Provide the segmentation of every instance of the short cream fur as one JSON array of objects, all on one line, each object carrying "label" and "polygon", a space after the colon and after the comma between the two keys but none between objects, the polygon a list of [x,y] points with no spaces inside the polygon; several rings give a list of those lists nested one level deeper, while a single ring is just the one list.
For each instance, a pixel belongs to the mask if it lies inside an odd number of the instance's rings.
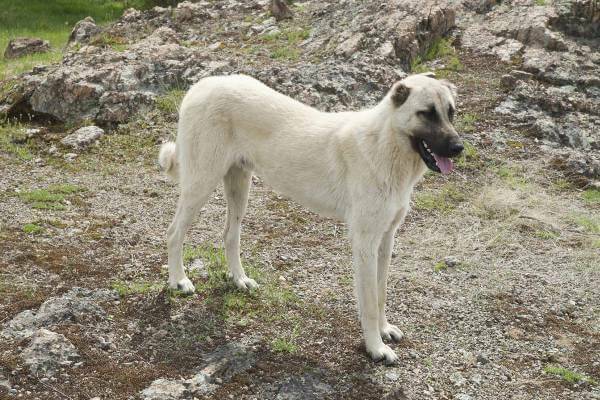
[{"label": "short cream fur", "polygon": [[[426,172],[426,165],[411,144],[411,136],[422,122],[416,113],[434,103],[438,109],[454,107],[455,91],[453,85],[425,74],[410,76],[395,84],[379,104],[372,108],[357,112],[324,113],[279,93],[250,77],[241,75],[204,78],[189,90],[181,105],[176,143],[165,143],[160,151],[159,162],[168,175],[179,181],[180,196],[175,216],[168,230],[169,285],[191,294],[195,289],[192,283],[186,276],[182,260],[182,248],[185,235],[193,219],[219,183],[223,181],[228,207],[224,239],[226,256],[233,282],[241,289],[253,289],[259,285],[246,275],[240,261],[240,225],[245,212],[252,173],[256,174],[277,191],[323,215],[337,218],[347,223],[352,246],[356,293],[358,297],[359,314],[367,350],[373,359],[393,363],[397,361],[397,355],[383,340],[402,338],[401,330],[387,321],[385,309],[387,277],[395,232],[409,210],[409,200],[414,186]],[[401,105],[393,96],[400,86],[409,89]],[[450,123],[442,118],[448,133],[457,135]]]}]

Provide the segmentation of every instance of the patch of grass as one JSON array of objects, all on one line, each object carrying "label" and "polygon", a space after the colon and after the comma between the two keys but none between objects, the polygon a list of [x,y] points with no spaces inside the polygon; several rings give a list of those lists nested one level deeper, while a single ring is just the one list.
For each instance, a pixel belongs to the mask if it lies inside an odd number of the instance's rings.
[{"label": "patch of grass", "polygon": [[25,202],[31,205],[31,208],[47,210],[62,210],[66,209],[64,204],[65,200],[65,195],[70,195],[85,190],[78,186],[70,184],[55,184],[49,186],[45,189],[39,189],[28,191],[18,193],[18,196]]},{"label": "patch of grass", "polygon": [[475,131],[475,124],[479,119],[479,115],[472,113],[464,113],[456,123],[457,129],[460,132],[465,132],[469,133]]},{"label": "patch of grass", "polygon": [[495,169],[496,174],[506,183],[513,189],[523,189],[527,187],[528,183],[526,179],[521,174],[522,171],[516,166],[512,165],[501,165]]},{"label": "patch of grass", "polygon": [[31,234],[38,234],[43,233],[44,229],[43,227],[33,223],[29,223],[24,225],[22,229],[24,233]]},{"label": "patch of grass", "polygon": [[593,216],[578,215],[573,217],[573,221],[587,232],[592,233],[600,233],[600,219]]},{"label": "patch of grass", "polygon": [[18,37],[38,37],[49,41],[52,49],[49,53],[31,55],[16,59],[8,60],[0,58],[0,81],[8,77],[30,70],[35,66],[45,65],[59,61],[62,57],[62,52],[74,24],[87,16],[92,16],[99,25],[105,24],[119,17],[126,8],[133,7],[139,9],[146,9],[158,5],[173,4],[172,0],[56,0],[52,1],[42,0],[3,0],[0,16],[0,49],[5,49],[9,40]]},{"label": "patch of grass", "polygon": [[111,288],[117,292],[120,297],[124,297],[135,294],[145,294],[160,291],[164,285],[156,283],[142,281],[138,282],[132,282],[116,281],[111,284]]},{"label": "patch of grass", "polygon": [[297,346],[293,343],[283,338],[275,338],[271,343],[271,349],[275,352],[293,354],[297,351]]},{"label": "patch of grass", "polygon": [[434,266],[434,272],[440,272],[447,269],[448,267],[444,261],[438,261]]},{"label": "patch of grass", "polygon": [[565,381],[572,384],[583,382],[587,383],[591,385],[596,385],[598,384],[595,380],[590,377],[557,365],[548,364],[544,367],[543,371],[548,374],[556,375]]},{"label": "patch of grass", "polygon": [[460,157],[456,161],[457,166],[464,168],[471,164],[472,164],[480,160],[479,154],[476,147],[466,140],[463,141],[464,149]]},{"label": "patch of grass", "polygon": [[572,190],[574,187],[572,183],[566,179],[560,178],[553,182],[552,184],[554,188],[560,191],[565,191]]},{"label": "patch of grass", "polygon": [[452,44],[451,40],[444,38],[439,38],[434,40],[425,53],[414,58],[411,62],[411,73],[421,73],[426,72],[430,69],[424,63],[437,59],[442,59],[445,63],[445,67],[436,70],[436,74],[443,78],[447,73],[449,71],[459,71],[463,69],[462,63],[460,61]]},{"label": "patch of grass", "polygon": [[7,124],[9,125],[0,126],[0,151],[11,155],[22,161],[28,161],[33,159],[33,155],[26,142],[24,135],[24,131],[20,125]]},{"label": "patch of grass", "polygon": [[596,189],[588,189],[583,192],[582,198],[583,196],[584,201],[590,204],[600,204],[600,190]]},{"label": "patch of grass", "polygon": [[534,236],[541,239],[546,240],[550,240],[558,238],[560,236],[556,233],[551,231],[545,230],[537,230],[534,232]]},{"label": "patch of grass", "polygon": [[539,6],[545,6],[547,3],[547,1],[545,0],[535,0],[535,4]]},{"label": "patch of grass", "polygon": [[421,192],[416,195],[414,199],[414,205],[415,209],[423,211],[437,211],[445,213],[452,211],[461,202],[465,201],[465,194],[453,184],[447,184],[440,190],[436,192]]},{"label": "patch of grass", "polygon": [[281,46],[271,50],[270,57],[274,59],[283,59],[291,61],[294,61],[298,59],[300,55],[300,51],[296,48],[289,46]]},{"label": "patch of grass", "polygon": [[182,89],[172,89],[163,95],[159,96],[156,100],[156,105],[159,110],[165,113],[172,114],[177,114],[182,100],[185,95],[186,91]]}]

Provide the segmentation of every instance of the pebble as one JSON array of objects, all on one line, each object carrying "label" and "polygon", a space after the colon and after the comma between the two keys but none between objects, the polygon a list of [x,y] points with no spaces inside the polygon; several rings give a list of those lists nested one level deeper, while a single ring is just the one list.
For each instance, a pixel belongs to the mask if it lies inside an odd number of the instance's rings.
[{"label": "pebble", "polygon": [[385,374],[386,379],[390,380],[391,381],[397,381],[399,378],[400,377],[398,373],[393,371],[390,371]]}]

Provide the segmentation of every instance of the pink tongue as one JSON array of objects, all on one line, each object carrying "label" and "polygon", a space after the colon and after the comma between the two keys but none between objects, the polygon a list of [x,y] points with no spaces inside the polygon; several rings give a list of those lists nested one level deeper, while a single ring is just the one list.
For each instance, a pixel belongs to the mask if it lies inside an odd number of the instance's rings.
[{"label": "pink tongue", "polygon": [[451,172],[453,168],[453,163],[451,159],[433,154],[437,165],[443,174],[447,174]]}]

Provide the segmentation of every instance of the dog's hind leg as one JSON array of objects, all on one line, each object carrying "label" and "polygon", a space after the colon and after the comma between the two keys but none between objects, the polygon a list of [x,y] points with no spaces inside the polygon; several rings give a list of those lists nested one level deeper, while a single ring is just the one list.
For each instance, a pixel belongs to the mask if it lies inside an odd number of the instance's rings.
[{"label": "dog's hind leg", "polygon": [[398,227],[403,221],[406,214],[406,209],[402,209],[398,214],[391,224],[389,230],[384,235],[380,244],[378,254],[377,278],[378,284],[378,291],[379,327],[382,338],[386,340],[400,341],[403,336],[402,331],[394,325],[388,323],[385,309],[387,296],[387,281],[389,268],[393,247],[395,233]]},{"label": "dog's hind leg", "polygon": [[241,264],[240,255],[240,232],[241,222],[244,216],[246,209],[251,179],[251,172],[238,166],[231,166],[224,178],[224,187],[227,203],[227,218],[225,226],[224,239],[226,257],[234,284],[240,289],[247,290],[259,287],[253,279],[247,277]]},{"label": "dog's hind leg", "polygon": [[217,186],[218,178],[211,181],[182,182],[180,195],[176,212],[173,220],[167,232],[169,287],[173,289],[177,289],[187,294],[193,293],[195,289],[193,284],[187,277],[184,270],[182,254],[184,238],[194,218]]}]

